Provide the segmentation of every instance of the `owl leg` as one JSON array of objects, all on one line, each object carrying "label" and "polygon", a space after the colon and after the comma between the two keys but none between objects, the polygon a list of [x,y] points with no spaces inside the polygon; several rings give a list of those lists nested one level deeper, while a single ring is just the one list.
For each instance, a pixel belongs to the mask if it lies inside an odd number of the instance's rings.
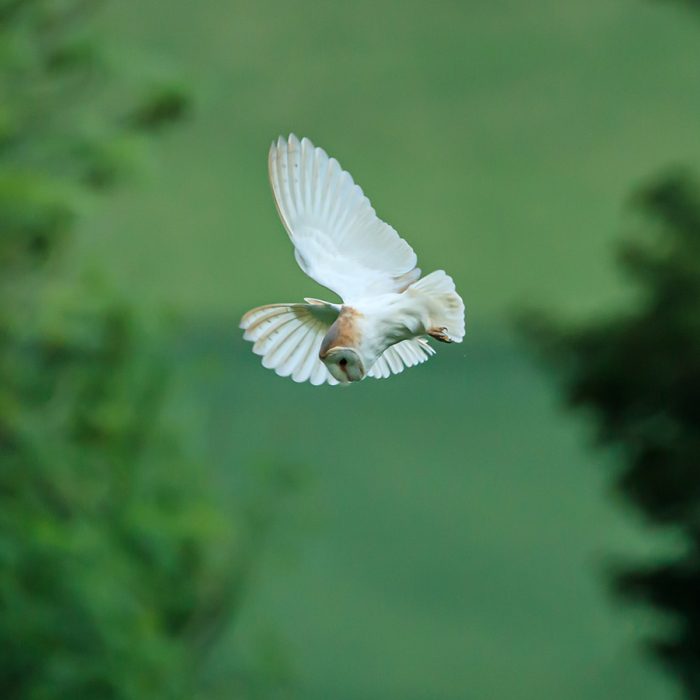
[{"label": "owl leg", "polygon": [[451,343],[453,342],[447,334],[447,328],[443,327],[438,328],[434,328],[428,331],[428,334],[435,339],[441,342],[447,343]]}]

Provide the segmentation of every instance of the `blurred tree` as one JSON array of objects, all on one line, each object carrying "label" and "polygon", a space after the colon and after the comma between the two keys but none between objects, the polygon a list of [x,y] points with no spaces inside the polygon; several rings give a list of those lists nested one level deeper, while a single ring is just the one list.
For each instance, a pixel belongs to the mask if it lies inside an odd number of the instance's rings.
[{"label": "blurred tree", "polygon": [[[558,370],[568,404],[573,407],[588,409],[595,422],[599,444],[615,447],[621,467],[616,479],[617,489],[653,523],[679,533],[685,545],[683,554],[660,564],[640,565],[619,572],[615,579],[616,591],[627,598],[642,601],[668,614],[676,624],[668,634],[648,642],[654,653],[680,680],[689,698],[700,698],[700,189],[689,175],[679,172],[665,176],[639,194],[636,202],[649,221],[650,241],[643,243],[641,238],[622,244],[619,263],[636,284],[640,294],[634,310],[617,312],[604,319],[577,326],[555,322],[541,314],[526,315],[520,322],[527,337]],[[681,0],[686,5],[700,9],[700,0]]]},{"label": "blurred tree", "polygon": [[159,335],[142,328],[125,306],[112,300],[94,284],[68,282],[62,273],[60,252],[67,250],[70,231],[88,193],[108,189],[128,167],[146,135],[181,117],[188,109],[186,94],[177,84],[123,87],[91,34],[93,11],[100,3],[87,0],[0,0],[0,697],[42,700],[188,698],[208,696],[199,680],[203,660],[237,604],[253,562],[271,507],[226,512],[211,495],[206,470],[184,458],[161,424],[160,411],[167,371]]},{"label": "blurred tree", "polygon": [[634,566],[617,574],[616,589],[625,596],[644,601],[670,615],[676,623],[668,634],[650,641],[655,654],[678,676],[690,698],[700,698],[700,192],[687,176],[679,173],[665,177],[642,192],[637,201],[650,220],[646,239],[640,236],[621,247],[621,265],[636,284],[640,293],[632,310],[613,313],[608,318],[572,327],[537,316],[530,316],[524,325],[529,336],[559,370],[568,404],[589,410],[595,422],[600,443],[616,448],[620,469],[616,479],[617,487],[653,524],[679,532],[686,546],[682,554],[660,564]]}]

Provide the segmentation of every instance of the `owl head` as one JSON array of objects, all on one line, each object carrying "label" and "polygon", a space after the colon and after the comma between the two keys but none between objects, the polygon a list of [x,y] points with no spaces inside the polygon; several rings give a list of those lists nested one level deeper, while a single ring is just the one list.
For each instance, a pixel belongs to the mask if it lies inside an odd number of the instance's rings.
[{"label": "owl head", "polygon": [[346,347],[337,347],[328,351],[322,359],[332,376],[340,382],[345,384],[351,382],[362,380],[365,376],[366,372],[363,361],[358,353],[353,349]]}]

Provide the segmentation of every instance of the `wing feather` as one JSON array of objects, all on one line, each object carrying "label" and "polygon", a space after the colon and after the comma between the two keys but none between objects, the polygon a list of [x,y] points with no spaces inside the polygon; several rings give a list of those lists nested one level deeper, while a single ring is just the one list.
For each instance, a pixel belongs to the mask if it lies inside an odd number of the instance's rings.
[{"label": "wing feather", "polygon": [[304,333],[306,329],[305,324],[297,319],[286,326],[286,332],[281,331],[276,333],[274,342],[263,357],[262,364],[267,368],[275,369],[282,376],[286,376],[283,369],[287,360],[296,348],[300,339],[300,333]]},{"label": "wing feather", "polygon": [[389,225],[378,218],[369,200],[347,171],[342,170],[340,164],[305,138],[300,141],[292,133],[286,141],[281,137],[271,147],[269,157],[269,175],[279,215],[295,247],[295,257],[302,270],[313,279],[340,295],[345,300],[402,290],[419,277],[420,271],[416,267],[416,255],[408,243]]},{"label": "wing feather", "polygon": [[274,304],[256,308],[243,315],[240,326],[245,330],[244,339],[254,342],[253,351],[262,357],[263,366],[272,369],[280,376],[291,376],[294,381],[299,382],[310,381],[313,385],[326,383],[333,385],[338,384],[318,357],[322,340],[337,316],[337,311],[327,304]]},{"label": "wing feather", "polygon": [[398,343],[389,347],[377,360],[368,372],[368,376],[379,379],[388,377],[401,372],[406,368],[425,362],[436,351],[422,338],[413,338]]},{"label": "wing feather", "polygon": [[299,360],[297,365],[291,376],[294,381],[299,382],[304,382],[308,380],[313,369],[318,353],[312,349],[316,336],[315,332],[310,331],[305,340],[300,343],[298,353]]},{"label": "wing feather", "polygon": [[309,325],[304,325],[297,341],[295,345],[293,345],[288,353],[284,363],[278,366],[278,373],[282,376],[287,376],[291,375],[299,368],[310,349],[308,340],[315,335],[315,330],[313,326]]},{"label": "wing feather", "polygon": [[384,378],[384,368],[388,369],[386,362],[382,356],[380,356],[368,372],[368,376],[376,378]]}]

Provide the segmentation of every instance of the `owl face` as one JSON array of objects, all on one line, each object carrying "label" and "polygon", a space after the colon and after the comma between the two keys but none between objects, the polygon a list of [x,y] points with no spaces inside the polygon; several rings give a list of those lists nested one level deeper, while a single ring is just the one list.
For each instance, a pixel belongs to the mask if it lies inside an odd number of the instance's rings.
[{"label": "owl face", "polygon": [[360,355],[355,350],[345,347],[336,347],[329,351],[322,359],[332,376],[340,382],[346,384],[350,382],[359,381],[365,377],[366,371]]}]

